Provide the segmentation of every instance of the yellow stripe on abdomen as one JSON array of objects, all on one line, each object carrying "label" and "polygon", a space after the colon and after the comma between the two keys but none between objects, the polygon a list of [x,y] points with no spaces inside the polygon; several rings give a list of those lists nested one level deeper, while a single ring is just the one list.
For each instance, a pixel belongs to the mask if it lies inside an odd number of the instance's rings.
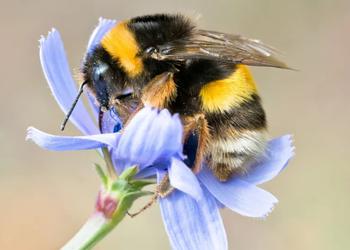
[{"label": "yellow stripe on abdomen", "polygon": [[235,71],[228,77],[224,79],[220,80],[213,81],[206,84],[201,88],[200,93],[201,100],[202,104],[202,108],[207,112],[221,112],[228,111],[232,108],[237,107],[245,101],[251,100],[253,94],[257,93],[256,85],[249,70],[247,66],[243,65],[237,65]]},{"label": "yellow stripe on abdomen", "polygon": [[109,31],[104,37],[101,42],[102,47],[115,59],[118,60],[120,64],[129,76],[134,77],[140,74],[143,70],[143,63],[141,58],[137,56],[140,50],[136,40],[133,33],[129,29],[126,22],[121,22]]}]

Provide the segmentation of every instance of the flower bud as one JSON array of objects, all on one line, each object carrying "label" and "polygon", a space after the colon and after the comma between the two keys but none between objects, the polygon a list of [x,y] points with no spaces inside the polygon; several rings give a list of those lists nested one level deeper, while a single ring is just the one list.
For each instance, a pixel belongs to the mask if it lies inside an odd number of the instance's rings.
[{"label": "flower bud", "polygon": [[110,219],[114,216],[113,215],[117,208],[119,201],[117,200],[113,197],[111,197],[109,193],[105,192],[105,190],[101,189],[98,194],[98,195],[95,207],[96,207],[96,211],[103,213],[106,218]]}]

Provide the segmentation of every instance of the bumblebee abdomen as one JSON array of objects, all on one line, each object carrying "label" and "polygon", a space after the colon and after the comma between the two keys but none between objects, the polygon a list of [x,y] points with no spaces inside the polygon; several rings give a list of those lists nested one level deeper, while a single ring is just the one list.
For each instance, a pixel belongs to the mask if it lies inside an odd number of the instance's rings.
[{"label": "bumblebee abdomen", "polygon": [[236,131],[249,130],[260,130],[266,128],[266,117],[265,112],[261,104],[260,98],[257,94],[253,94],[250,99],[245,101],[238,106],[234,107],[222,112],[206,112],[205,114],[209,124],[214,131],[222,130],[227,131],[232,130]]},{"label": "bumblebee abdomen", "polygon": [[227,137],[218,136],[212,139],[208,147],[208,151],[207,158],[209,162],[209,166],[220,181],[227,181],[232,175],[246,173],[252,163],[262,157],[265,151],[267,142],[265,130],[247,130],[234,133]]},{"label": "bumblebee abdomen", "polygon": [[199,94],[201,98],[202,106],[203,110],[208,113],[221,112],[229,112],[232,108],[239,107],[243,103],[251,100],[253,95],[257,94],[256,86],[247,66],[243,65],[236,65],[231,74],[226,78],[213,81],[206,83],[201,89]]},{"label": "bumblebee abdomen", "polygon": [[210,142],[207,149],[207,158],[211,169],[218,179],[225,181],[235,174],[242,174],[249,168],[250,164],[263,155],[266,147],[266,120],[265,113],[262,107],[255,83],[247,67],[243,65],[237,65],[234,71],[227,77],[223,79],[209,82],[202,87],[200,91],[201,108],[208,122],[210,133]]},{"label": "bumblebee abdomen", "polygon": [[248,170],[250,164],[263,155],[266,147],[266,121],[265,114],[260,102],[260,99],[257,94],[253,94],[249,100],[242,103],[239,106],[233,107],[226,111],[222,112],[206,113],[206,117],[210,128],[210,134],[211,138],[208,147],[208,153],[209,165],[217,177],[223,181],[229,178],[234,174],[241,174]]},{"label": "bumblebee abdomen", "polygon": [[266,128],[266,120],[265,113],[262,107],[260,98],[258,95],[256,85],[246,65],[236,65],[236,66],[232,73],[225,78],[208,82],[202,86],[199,93],[200,99],[200,106],[202,111],[205,115],[208,122],[214,131],[229,131],[233,130],[237,131],[244,130],[260,130]]}]

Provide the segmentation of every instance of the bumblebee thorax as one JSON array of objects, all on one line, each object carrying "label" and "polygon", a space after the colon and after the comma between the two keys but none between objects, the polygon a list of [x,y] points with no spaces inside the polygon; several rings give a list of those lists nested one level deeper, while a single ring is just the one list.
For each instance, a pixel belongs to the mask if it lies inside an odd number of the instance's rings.
[{"label": "bumblebee thorax", "polygon": [[128,27],[127,22],[121,22],[109,31],[104,37],[101,42],[102,47],[108,52],[113,59],[119,61],[120,65],[126,72],[130,77],[135,77],[142,73],[143,69],[143,63],[141,58],[139,57],[140,49],[136,40],[133,34]]}]

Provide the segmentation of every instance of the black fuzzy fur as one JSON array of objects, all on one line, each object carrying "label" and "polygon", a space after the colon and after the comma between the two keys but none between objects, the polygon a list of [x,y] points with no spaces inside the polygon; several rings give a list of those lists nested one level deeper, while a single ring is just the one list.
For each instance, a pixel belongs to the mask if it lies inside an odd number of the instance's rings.
[{"label": "black fuzzy fur", "polygon": [[219,131],[225,128],[233,128],[237,130],[246,130],[244,129],[253,130],[257,130],[262,129],[266,127],[266,118],[265,113],[261,105],[260,97],[254,94],[250,100],[247,100],[238,107],[233,108],[229,111],[222,113],[211,113],[206,115],[208,122],[212,127],[212,131]]}]

